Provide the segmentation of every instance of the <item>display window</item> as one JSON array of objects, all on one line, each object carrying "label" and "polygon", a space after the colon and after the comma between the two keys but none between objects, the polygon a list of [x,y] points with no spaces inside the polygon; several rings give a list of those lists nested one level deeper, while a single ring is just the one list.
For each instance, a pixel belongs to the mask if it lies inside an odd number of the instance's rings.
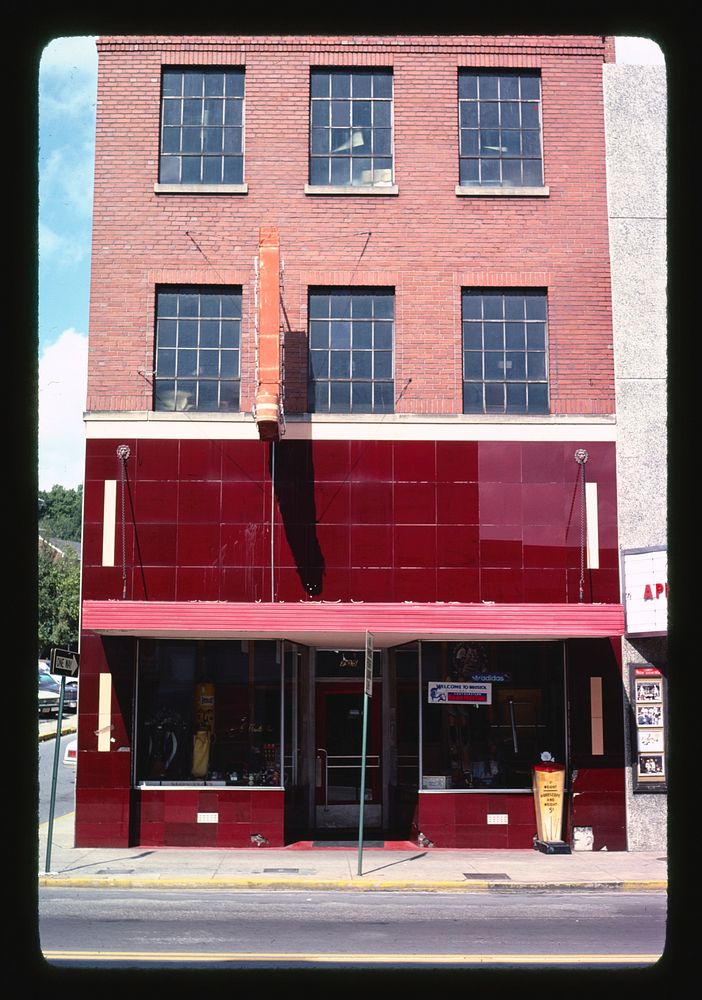
[{"label": "display window", "polygon": [[396,783],[400,794],[416,792],[419,785],[419,648],[419,642],[412,645],[395,649],[392,664],[394,671],[396,693],[395,704],[395,712],[397,739],[397,760]]},{"label": "display window", "polygon": [[563,648],[561,643],[516,642],[475,643],[471,642],[441,643],[422,642],[420,695],[422,722],[422,789],[485,789],[532,790],[532,769],[544,752],[562,763],[565,759],[565,712]]},{"label": "display window", "polygon": [[236,785],[281,786],[281,718],[282,676],[277,642],[140,640],[137,670],[135,781],[140,785]]}]

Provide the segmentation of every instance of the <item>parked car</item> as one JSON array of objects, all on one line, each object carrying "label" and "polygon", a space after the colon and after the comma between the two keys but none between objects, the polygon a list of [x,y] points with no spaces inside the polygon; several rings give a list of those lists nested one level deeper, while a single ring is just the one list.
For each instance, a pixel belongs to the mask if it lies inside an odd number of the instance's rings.
[{"label": "parked car", "polygon": [[[78,688],[78,679],[66,677],[65,682],[63,707],[64,711],[74,712],[77,710]],[[51,675],[58,681],[60,687],[60,679],[56,678],[56,675]]]},{"label": "parked car", "polygon": [[[74,677],[66,677],[64,689],[64,698],[63,707],[64,711],[72,712],[77,710],[78,684],[78,679]],[[61,683],[61,675],[50,674],[50,661],[39,659],[38,662],[39,676],[50,676],[57,684],[60,689]]]},{"label": "parked car", "polygon": [[74,740],[66,745],[63,761],[64,765],[71,766],[76,766],[77,762],[77,740]]},{"label": "parked car", "polygon": [[39,671],[38,676],[38,707],[39,715],[51,715],[58,712],[60,696],[60,686],[50,674]]}]

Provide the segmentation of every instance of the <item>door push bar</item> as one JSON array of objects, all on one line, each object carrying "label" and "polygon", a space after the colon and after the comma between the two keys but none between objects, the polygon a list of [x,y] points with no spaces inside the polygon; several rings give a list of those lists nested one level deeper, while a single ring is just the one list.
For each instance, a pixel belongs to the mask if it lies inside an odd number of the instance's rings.
[{"label": "door push bar", "polygon": [[[324,807],[328,808],[328,772],[332,769],[357,769],[361,767],[362,761],[361,755],[343,755],[329,756],[325,748],[318,748],[316,752],[316,788],[323,786],[324,802]],[[366,756],[366,766],[369,768],[380,769],[380,755]],[[338,761],[350,761],[353,763],[335,763]]]}]

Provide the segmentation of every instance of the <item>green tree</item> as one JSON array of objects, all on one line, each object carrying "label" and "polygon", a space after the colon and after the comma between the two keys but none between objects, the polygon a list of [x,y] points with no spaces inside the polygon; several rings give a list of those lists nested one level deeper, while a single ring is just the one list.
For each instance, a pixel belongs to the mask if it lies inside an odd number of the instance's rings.
[{"label": "green tree", "polygon": [[47,547],[40,544],[38,558],[38,657],[48,659],[52,647],[78,649],[79,606],[80,594],[80,564],[77,555],[71,551],[59,558]]},{"label": "green tree", "polygon": [[81,537],[82,507],[83,488],[81,484],[75,489],[67,489],[60,485],[54,485],[50,491],[39,491],[38,498],[39,533],[44,537],[66,540],[80,541]]}]

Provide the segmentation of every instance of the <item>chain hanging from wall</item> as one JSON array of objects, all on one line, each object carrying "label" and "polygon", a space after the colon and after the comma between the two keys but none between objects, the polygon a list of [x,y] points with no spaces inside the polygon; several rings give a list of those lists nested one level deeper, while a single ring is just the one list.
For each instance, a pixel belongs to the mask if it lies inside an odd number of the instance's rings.
[{"label": "chain hanging from wall", "polygon": [[123,444],[117,447],[117,456],[120,461],[121,503],[121,538],[122,560],[122,598],[126,600],[127,592],[126,551],[126,491],[127,469],[127,462],[130,455],[130,449],[128,445]]},{"label": "chain hanging from wall", "polygon": [[585,466],[589,456],[587,450],[581,448],[576,450],[574,455],[575,461],[580,465],[581,489],[581,507],[580,530],[580,567],[579,590],[579,603],[583,603],[584,591],[585,567],[586,531],[586,477]]}]

